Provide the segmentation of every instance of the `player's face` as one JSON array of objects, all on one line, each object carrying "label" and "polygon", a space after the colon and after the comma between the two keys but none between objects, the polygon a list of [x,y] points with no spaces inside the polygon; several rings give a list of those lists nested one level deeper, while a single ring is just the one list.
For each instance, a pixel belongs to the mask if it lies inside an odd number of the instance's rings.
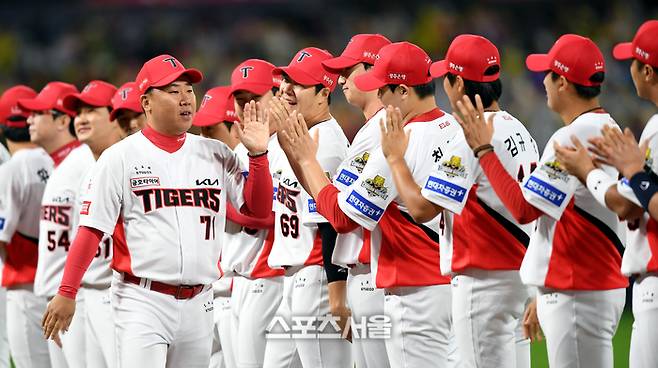
[{"label": "player's face", "polygon": [[74,126],[76,135],[81,142],[94,145],[93,144],[110,136],[115,136],[119,128],[117,124],[110,122],[109,117],[109,111],[107,107],[95,107],[85,106],[80,109],[74,121]]},{"label": "player's face", "polygon": [[551,74],[553,74],[549,71],[544,78],[543,83],[545,87],[547,98],[547,106],[554,111],[557,111],[559,107],[558,89],[558,85],[559,79],[557,81],[553,81]]},{"label": "player's face", "polygon": [[201,127],[201,135],[207,138],[215,139],[220,141],[224,143],[232,149],[239,143],[239,139],[237,135],[237,127],[233,123],[227,122],[222,122],[217,124],[206,126]]},{"label": "player's face", "polygon": [[154,126],[169,134],[174,135],[185,133],[191,126],[196,109],[196,98],[192,86],[188,81],[183,80],[179,80],[161,88],[154,88],[148,93],[142,97],[142,105],[145,111],[151,114],[150,118]]},{"label": "player's face", "polygon": [[393,92],[388,86],[382,86],[378,91],[378,95],[385,107],[391,105],[398,108],[402,109],[403,101],[399,90],[402,86],[397,86]]},{"label": "player's face", "polygon": [[329,91],[326,88],[316,93],[315,86],[306,86],[298,84],[288,77],[284,75],[283,81],[281,84],[281,96],[290,106],[291,111],[295,110],[303,115],[303,116],[307,121],[321,114],[320,111],[324,108]]},{"label": "player's face", "polygon": [[366,92],[362,91],[356,87],[354,80],[357,76],[365,73],[366,69],[363,63],[358,63],[350,68],[342,70],[338,82],[348,103],[355,106],[362,108],[365,103],[365,96]]},{"label": "player's face", "polygon": [[451,107],[453,111],[457,111],[456,102],[460,100],[463,96],[463,89],[459,87],[462,85],[460,76],[455,82],[452,86],[447,76],[443,79],[443,87],[446,94],[449,100]]},{"label": "player's face", "polygon": [[244,107],[248,102],[253,101],[260,102],[261,106],[265,108],[265,112],[267,115],[270,100],[274,97],[272,90],[267,91],[264,95],[258,95],[248,91],[244,90],[238,90],[233,94],[234,98],[234,108],[237,115],[240,120],[244,119],[243,118],[243,111]]},{"label": "player's face", "polygon": [[35,111],[28,117],[27,122],[29,126],[29,133],[31,142],[41,145],[51,140],[56,134],[57,130],[53,115],[50,111]]}]

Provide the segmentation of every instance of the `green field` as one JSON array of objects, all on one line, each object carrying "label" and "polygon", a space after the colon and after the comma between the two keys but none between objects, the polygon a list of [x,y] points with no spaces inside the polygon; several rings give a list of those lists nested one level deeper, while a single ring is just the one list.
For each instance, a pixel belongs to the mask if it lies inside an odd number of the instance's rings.
[{"label": "green field", "polygon": [[[628,359],[633,318],[631,311],[625,311],[623,315],[618,329],[613,341],[614,348],[615,368],[629,368]],[[548,363],[545,342],[535,343],[531,346],[532,359],[532,368],[548,368]]]}]

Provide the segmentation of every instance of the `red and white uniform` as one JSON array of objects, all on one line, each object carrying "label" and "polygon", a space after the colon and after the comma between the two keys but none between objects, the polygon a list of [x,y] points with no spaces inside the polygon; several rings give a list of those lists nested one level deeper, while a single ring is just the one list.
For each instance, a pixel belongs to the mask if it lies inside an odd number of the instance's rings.
[{"label": "red and white uniform", "polygon": [[[381,149],[377,148],[371,155],[361,174],[347,190],[339,193],[337,198],[340,209],[355,222],[371,232],[371,267],[374,281],[377,287],[386,289],[385,312],[392,320],[392,337],[386,340],[386,347],[391,366],[426,366],[433,365],[446,366],[451,352],[450,291],[449,278],[441,275],[439,265],[438,221],[434,220],[427,224],[416,224],[398,199],[397,190],[389,167]],[[451,115],[445,113],[438,108],[413,118],[406,124],[405,129],[411,133],[407,150],[404,157],[415,181],[420,185],[426,182],[434,164],[433,151],[442,150],[461,132],[461,128]],[[424,334],[408,334],[410,330],[422,329]]]},{"label": "red and white uniform", "polygon": [[20,367],[38,367],[50,365],[50,360],[47,341],[42,338],[41,317],[45,311],[47,300],[43,297],[37,297],[32,290],[37,266],[38,251],[39,221],[41,213],[41,202],[46,184],[53,168],[53,161],[42,148],[20,150],[6,163],[0,166],[0,205],[0,241],[8,243],[4,260],[2,286],[7,288],[7,322],[8,348],[15,363]]},{"label": "red and white uniform", "polygon": [[[275,224],[274,243],[268,261],[270,267],[283,267],[287,269],[283,284],[283,298],[276,313],[276,318],[282,318],[289,326],[294,327],[293,316],[309,316],[322,317],[329,314],[329,304],[326,274],[323,267],[322,250],[322,241],[316,224],[327,221],[317,213],[315,201],[305,192],[286,159],[277,161],[272,167],[275,180],[278,184],[275,203],[273,209],[275,213]],[[329,339],[317,338],[274,340],[268,340],[264,358],[264,368],[288,367],[294,359],[306,367],[322,366],[331,367],[349,366],[351,362],[349,343],[342,339]],[[310,127],[309,132],[312,137],[318,130],[320,139],[316,157],[328,177],[334,177],[339,164],[344,160],[349,143],[337,121],[333,118]],[[275,326],[268,326],[274,333],[281,333]]]},{"label": "red and white uniform", "polygon": [[[64,267],[70,246],[75,237],[77,228],[76,219],[73,212],[78,196],[78,192],[83,180],[85,173],[94,163],[93,154],[87,145],[82,145],[77,141],[73,141],[51,154],[55,167],[46,186],[41,205],[41,218],[39,226],[39,254],[34,286],[35,294],[49,299],[55,296],[62,278]],[[68,332],[61,335],[63,350],[69,368],[86,367],[85,353],[84,304],[84,294],[78,297],[78,307]],[[51,353],[51,359],[54,365],[58,353],[52,350],[59,348],[50,343]]]},{"label": "red and white uniform", "polygon": [[[527,289],[522,283],[518,271],[530,239],[533,223],[522,225],[515,220],[498,197],[463,136],[452,140],[446,150],[438,151],[434,158],[435,168],[420,192],[424,197],[445,209],[440,216],[441,238],[441,270],[444,275],[453,275],[452,315],[460,359],[464,367],[518,367],[529,366],[529,342],[523,338],[521,321],[528,295]],[[494,133],[492,144],[507,172],[520,181],[534,170],[539,160],[538,150],[535,142],[522,123],[505,111],[485,112],[486,119],[493,113]],[[525,366],[518,358],[526,355]]]}]

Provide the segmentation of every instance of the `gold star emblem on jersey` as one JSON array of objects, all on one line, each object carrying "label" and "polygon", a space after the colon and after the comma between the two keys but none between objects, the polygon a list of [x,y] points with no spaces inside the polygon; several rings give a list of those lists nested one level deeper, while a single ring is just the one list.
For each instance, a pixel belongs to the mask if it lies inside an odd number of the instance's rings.
[{"label": "gold star emblem on jersey", "polygon": [[361,185],[367,192],[371,196],[378,196],[386,200],[388,196],[388,190],[385,186],[385,178],[377,174],[374,178],[366,179]]},{"label": "gold star emblem on jersey", "polygon": [[645,165],[649,167],[653,167],[653,158],[651,154],[651,148],[647,148],[645,155]]},{"label": "gold star emblem on jersey", "polygon": [[450,159],[442,162],[439,168],[441,171],[445,172],[448,177],[455,177],[460,176],[458,177],[467,178],[466,169],[462,164],[461,160],[462,161],[461,157],[452,155]]},{"label": "gold star emblem on jersey", "polygon": [[351,165],[351,166],[356,168],[360,174],[368,161],[370,153],[366,151],[362,155],[357,157],[352,160]]},{"label": "gold star emblem on jersey", "polygon": [[563,170],[559,162],[555,161],[549,161],[544,164],[540,169],[545,172],[550,179],[554,180],[558,179],[568,183],[569,174]]}]

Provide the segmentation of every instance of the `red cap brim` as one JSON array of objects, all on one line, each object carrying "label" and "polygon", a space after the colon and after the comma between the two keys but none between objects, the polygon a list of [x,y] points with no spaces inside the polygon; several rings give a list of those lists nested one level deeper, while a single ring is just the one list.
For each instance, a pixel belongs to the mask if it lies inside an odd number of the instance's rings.
[{"label": "red cap brim", "polygon": [[214,125],[224,121],[224,117],[219,117],[215,115],[202,112],[197,112],[193,119],[192,125],[194,126],[201,127]]},{"label": "red cap brim", "polygon": [[154,83],[148,87],[162,87],[170,84],[177,80],[183,76],[187,76],[192,84],[199,83],[203,78],[202,73],[198,70],[193,68],[189,68],[169,75]]},{"label": "red cap brim", "polygon": [[274,81],[270,84],[257,83],[253,83],[245,82],[246,83],[241,83],[231,86],[230,94],[234,94],[237,91],[244,90],[257,95],[262,96],[274,87]]},{"label": "red cap brim", "polygon": [[361,62],[353,58],[341,55],[337,57],[332,58],[322,61],[323,66],[327,68],[336,73],[342,70],[350,68]]},{"label": "red cap brim", "polygon": [[625,43],[620,43],[614,46],[612,53],[614,58],[618,60],[625,60],[629,59],[634,58],[633,51],[632,43],[630,42],[623,42]]},{"label": "red cap brim", "polygon": [[374,76],[372,72],[368,72],[355,77],[354,82],[357,88],[362,91],[370,91],[378,89],[386,85],[387,83],[381,80]]},{"label": "red cap brim", "polygon": [[448,73],[448,64],[447,60],[441,60],[431,64],[430,69],[430,73],[432,77],[437,78],[441,77]]},{"label": "red cap brim", "polygon": [[22,109],[30,111],[38,111],[49,110],[53,107],[51,105],[45,102],[38,99],[37,97],[33,99],[19,99],[17,103]]},{"label": "red cap brim", "polygon": [[293,67],[280,67],[274,69],[272,73],[278,73],[276,72],[284,73],[290,77],[293,81],[301,85],[308,86],[316,85],[321,83],[317,80],[303,71]]},{"label": "red cap brim", "polygon": [[63,103],[64,108],[74,111],[78,109],[81,103],[87,105],[95,107],[103,107],[112,105],[110,104],[104,104],[103,102],[97,101],[88,96],[81,93],[69,95],[64,98]]},{"label": "red cap brim", "polygon": [[527,68],[531,71],[538,72],[542,72],[546,71],[551,70],[550,63],[550,58],[548,54],[532,54],[527,56],[526,60],[526,64]]}]

